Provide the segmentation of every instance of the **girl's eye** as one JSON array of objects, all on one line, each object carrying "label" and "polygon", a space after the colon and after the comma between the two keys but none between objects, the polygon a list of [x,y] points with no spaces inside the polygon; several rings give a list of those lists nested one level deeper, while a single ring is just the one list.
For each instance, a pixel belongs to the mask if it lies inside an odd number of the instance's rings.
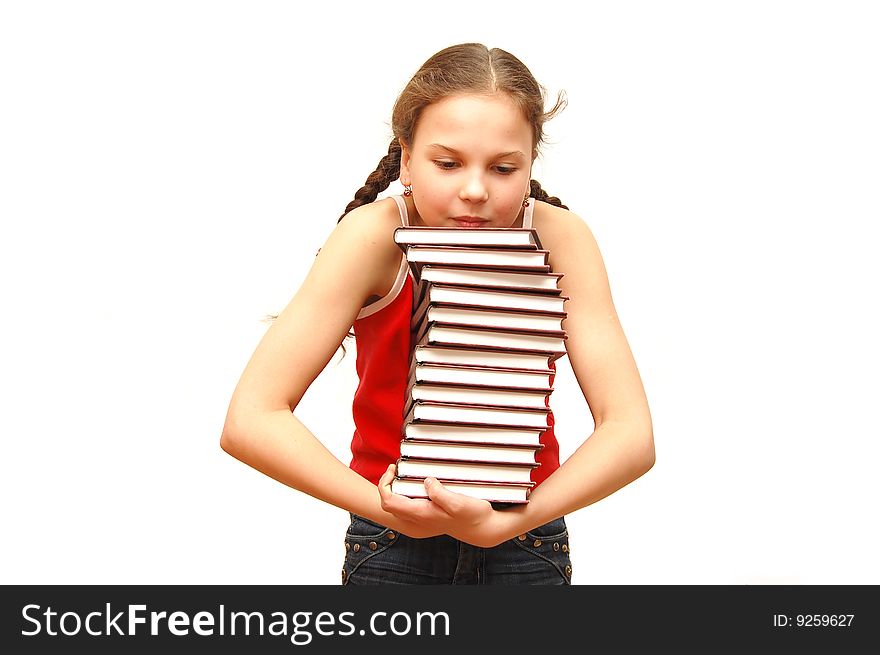
[{"label": "girl's eye", "polygon": [[[451,170],[458,167],[459,163],[455,161],[445,160],[434,160],[434,164],[439,168],[443,170]],[[494,167],[497,173],[504,175],[509,175],[517,171],[516,167],[502,165]]]}]

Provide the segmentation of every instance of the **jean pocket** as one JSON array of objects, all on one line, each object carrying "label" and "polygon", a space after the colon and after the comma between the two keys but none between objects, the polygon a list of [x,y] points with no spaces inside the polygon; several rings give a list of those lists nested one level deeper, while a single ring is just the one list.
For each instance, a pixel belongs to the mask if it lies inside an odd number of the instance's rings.
[{"label": "jean pocket", "polygon": [[351,523],[346,532],[344,541],[345,557],[342,572],[342,584],[347,586],[352,575],[372,558],[384,552],[399,540],[399,536],[393,530],[351,513]]},{"label": "jean pocket", "polygon": [[526,535],[532,539],[537,539],[546,540],[568,538],[568,532],[564,517],[560,517],[550,521],[527,532]]},{"label": "jean pocket", "polygon": [[355,514],[350,514],[351,518],[351,522],[346,532],[346,537],[378,537],[385,534],[390,530],[386,527]]},{"label": "jean pocket", "polygon": [[558,572],[565,584],[571,584],[572,569],[568,531],[563,517],[560,517],[514,538],[514,543],[520,548],[552,564]]}]

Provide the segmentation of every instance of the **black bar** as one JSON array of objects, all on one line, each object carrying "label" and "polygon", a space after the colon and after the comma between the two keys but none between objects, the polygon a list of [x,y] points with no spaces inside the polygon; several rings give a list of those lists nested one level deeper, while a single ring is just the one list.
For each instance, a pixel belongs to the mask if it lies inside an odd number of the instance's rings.
[{"label": "black bar", "polygon": [[610,646],[616,651],[648,645],[681,648],[827,647],[838,651],[866,643],[877,643],[880,608],[876,586],[683,586],[460,587],[202,586],[7,586],[2,588],[2,651],[22,653],[80,652],[117,653],[140,647],[164,653],[191,652],[196,648],[230,645],[243,652],[340,652],[349,647],[365,652],[387,652],[389,648],[404,647],[426,652],[466,653],[476,649],[548,649],[571,645],[580,650]]}]

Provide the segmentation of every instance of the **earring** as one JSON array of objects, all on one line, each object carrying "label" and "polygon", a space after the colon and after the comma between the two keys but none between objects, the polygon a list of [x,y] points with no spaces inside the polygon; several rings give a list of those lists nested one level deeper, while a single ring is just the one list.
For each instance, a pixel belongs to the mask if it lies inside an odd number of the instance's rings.
[{"label": "earring", "polygon": [[410,185],[405,185],[404,191],[403,195],[408,197],[412,196],[412,186]]},{"label": "earring", "polygon": [[529,206],[529,195],[526,195],[524,198],[522,205],[522,207],[524,207],[525,208]]}]

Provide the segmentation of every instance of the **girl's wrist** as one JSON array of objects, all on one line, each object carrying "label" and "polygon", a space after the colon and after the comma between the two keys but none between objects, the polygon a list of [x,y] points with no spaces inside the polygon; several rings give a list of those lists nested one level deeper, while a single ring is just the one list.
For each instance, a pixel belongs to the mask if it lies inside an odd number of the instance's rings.
[{"label": "girl's wrist", "polygon": [[495,513],[498,524],[498,543],[500,543],[515,538],[524,532],[529,521],[528,517],[529,513],[529,505],[525,504],[501,509],[496,509]]}]

